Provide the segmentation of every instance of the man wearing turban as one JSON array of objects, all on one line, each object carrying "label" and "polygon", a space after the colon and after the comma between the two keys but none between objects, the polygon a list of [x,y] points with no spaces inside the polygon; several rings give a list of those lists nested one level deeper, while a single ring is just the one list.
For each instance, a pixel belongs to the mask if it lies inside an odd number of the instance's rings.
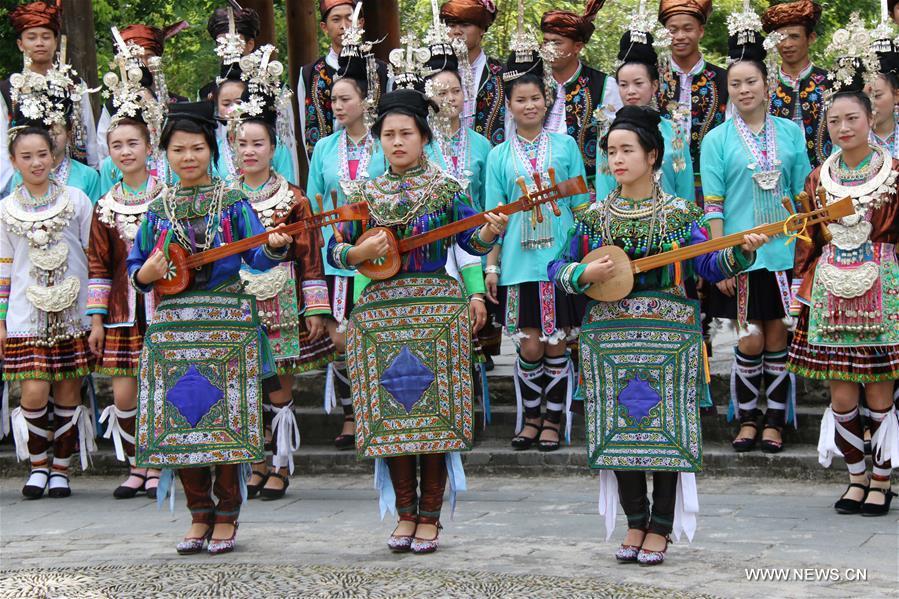
[{"label": "man wearing turban", "polygon": [[[320,28],[330,42],[329,53],[302,67],[297,87],[297,98],[299,106],[299,117],[307,164],[310,162],[315,145],[319,140],[330,135],[335,131],[336,125],[331,102],[331,88],[338,70],[338,61],[343,45],[343,34],[350,28],[352,16],[356,6],[362,0],[319,0]],[[383,61],[377,60],[377,72],[380,80],[381,90],[387,91],[387,65]],[[364,27],[364,19],[360,14],[359,27]]]},{"label": "man wearing turban", "polygon": [[601,107],[609,123],[622,104],[615,78],[581,63],[580,54],[595,31],[594,20],[605,0],[589,0],[582,14],[560,10],[547,11],[540,20],[544,43],[554,44],[557,57],[551,64],[553,76],[557,84],[555,99],[546,119],[545,130],[557,133],[566,133],[575,139],[583,157],[591,187],[595,178],[598,138],[598,125],[594,116],[595,109]]},{"label": "man wearing turban", "polygon": [[690,120],[691,141],[690,151],[694,169],[696,201],[701,207],[704,203],[701,184],[700,161],[700,146],[705,135],[712,129],[725,121],[728,96],[726,70],[704,60],[699,44],[704,35],[706,23],[712,11],[712,0],[661,0],[659,10],[659,20],[672,35],[672,55],[671,68],[665,73],[660,98],[660,109],[664,116],[673,117],[676,110],[684,119]]},{"label": "man wearing turban", "polygon": [[821,19],[822,7],[812,0],[797,0],[771,4],[762,17],[763,28],[766,33],[778,32],[784,37],[778,46],[781,62],[777,85],[772,92],[770,111],[772,115],[793,120],[804,132],[808,157],[813,168],[817,167],[830,155],[832,147],[824,117],[824,95],[830,87],[826,70],[812,64],[809,57],[809,49],[817,37],[815,29]]},{"label": "man wearing turban", "polygon": [[463,127],[471,128],[487,138],[495,146],[505,141],[505,102],[501,74],[504,67],[502,62],[486,55],[482,48],[483,38],[497,16],[497,9],[493,0],[449,0],[440,7],[440,18],[448,25],[451,36],[465,40],[467,47],[473,75],[471,89],[465,90],[465,103],[462,115]]},{"label": "man wearing turban", "polygon": [[[46,74],[51,68],[56,57],[61,29],[61,9],[56,2],[37,1],[19,5],[10,11],[9,18],[13,28],[17,35],[17,45],[20,51],[31,59],[30,69],[37,73]],[[7,156],[8,130],[13,113],[10,79],[0,80],[0,95],[4,99],[0,106],[0,191],[4,195],[14,173],[13,169]],[[99,156],[97,150],[96,127],[89,95],[84,93],[81,100],[80,115],[85,134],[84,147],[77,148],[73,157],[95,168],[99,165]]]}]

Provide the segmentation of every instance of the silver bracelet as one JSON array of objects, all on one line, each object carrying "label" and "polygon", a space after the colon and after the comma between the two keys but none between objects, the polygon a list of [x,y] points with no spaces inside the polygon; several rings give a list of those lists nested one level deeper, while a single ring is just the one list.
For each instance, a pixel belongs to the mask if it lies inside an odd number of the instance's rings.
[{"label": "silver bracelet", "polygon": [[471,301],[479,301],[483,303],[486,303],[485,299],[482,297],[476,296],[472,296],[468,299]]},{"label": "silver bracelet", "polygon": [[487,265],[484,270],[485,274],[494,274],[499,275],[501,274],[501,270],[499,266],[497,265]]}]

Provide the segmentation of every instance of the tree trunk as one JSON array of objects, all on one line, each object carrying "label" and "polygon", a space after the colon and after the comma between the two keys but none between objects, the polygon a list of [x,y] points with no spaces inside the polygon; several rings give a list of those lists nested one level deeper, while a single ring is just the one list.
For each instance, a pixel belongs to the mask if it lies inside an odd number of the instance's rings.
[{"label": "tree trunk", "polygon": [[364,0],[363,14],[365,19],[366,38],[370,40],[379,40],[386,37],[382,43],[374,45],[374,52],[379,59],[387,60],[390,50],[400,46],[400,28],[399,5],[398,0]]},{"label": "tree trunk", "polygon": [[[274,13],[273,0],[241,0],[241,6],[248,9],[253,8],[259,13],[261,23],[260,34],[256,41],[257,47],[266,44],[276,45],[276,33],[274,19]],[[288,4],[297,3],[288,1]]]},{"label": "tree trunk", "polygon": [[[93,18],[92,0],[63,0],[63,32],[67,37],[67,60],[86,83],[92,88],[98,87],[99,83],[96,50],[96,36]],[[92,94],[91,98],[95,119],[99,115],[100,99],[98,94]],[[109,35],[108,31],[104,34]]]},{"label": "tree trunk", "polygon": [[[319,23],[317,12],[317,2],[305,1],[287,0],[285,4],[288,30],[288,53],[290,80],[291,88],[296,90],[303,65],[312,62],[318,57],[319,51],[318,39]],[[298,119],[295,124],[296,128],[301,187],[305,188],[305,184],[308,176],[308,165],[305,155],[305,145]],[[296,102],[295,106],[297,117],[300,110],[304,110],[304,98],[295,96]]]}]

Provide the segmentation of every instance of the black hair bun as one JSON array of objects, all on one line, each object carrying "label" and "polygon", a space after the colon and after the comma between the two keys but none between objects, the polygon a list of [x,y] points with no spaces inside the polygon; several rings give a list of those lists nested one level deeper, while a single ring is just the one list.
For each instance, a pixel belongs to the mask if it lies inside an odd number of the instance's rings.
[{"label": "black hair bun", "polygon": [[618,110],[614,121],[611,127],[623,123],[629,123],[639,128],[653,131],[657,131],[661,122],[661,114],[656,110],[646,106],[639,106],[627,105]]},{"label": "black hair bun", "polygon": [[448,44],[435,44],[429,47],[429,58],[425,64],[426,72],[434,74],[444,71],[449,71],[458,72],[459,68],[459,61],[452,46]]},{"label": "black hair bun", "polygon": [[658,56],[653,46],[654,40],[652,34],[646,32],[646,43],[633,39],[631,31],[626,31],[620,40],[617,58],[622,64],[633,63],[639,63],[647,65],[654,69],[658,69]]},{"label": "black hair bun", "polygon": [[222,64],[220,68],[220,74],[219,79],[221,82],[230,81],[242,81],[242,70],[238,61],[231,64]]},{"label": "black hair bun", "polygon": [[378,117],[380,118],[398,109],[404,109],[421,118],[426,120],[429,115],[429,108],[435,112],[439,111],[437,104],[423,93],[417,90],[400,88],[382,96],[378,105]]},{"label": "black hair bun", "polygon": [[768,54],[763,44],[763,39],[760,33],[756,32],[742,32],[739,36],[750,35],[752,39],[747,44],[742,44],[738,43],[738,39],[738,35],[731,35],[728,39],[728,57],[731,62],[742,61],[754,61],[762,63],[766,60]]},{"label": "black hair bun", "polygon": [[357,51],[345,49],[338,58],[338,69],[337,73],[339,78],[343,78],[347,77],[358,81],[367,82],[367,70],[366,59]]},{"label": "black hair bun", "polygon": [[517,60],[516,53],[513,51],[507,61],[503,77],[505,81],[511,81],[526,74],[532,74],[541,79],[544,77],[544,62],[537,52],[533,52],[531,56],[528,60],[522,61]]}]

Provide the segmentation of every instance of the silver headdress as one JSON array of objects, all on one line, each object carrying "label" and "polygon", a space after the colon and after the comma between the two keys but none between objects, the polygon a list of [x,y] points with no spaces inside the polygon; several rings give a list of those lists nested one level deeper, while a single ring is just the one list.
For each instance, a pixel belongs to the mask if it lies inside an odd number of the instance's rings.
[{"label": "silver headdress", "polygon": [[866,84],[873,83],[880,69],[879,61],[872,33],[867,30],[858,13],[853,13],[845,27],[839,29],[834,32],[827,50],[834,60],[829,76],[832,86],[827,100],[832,100],[833,95],[841,91],[861,91]]},{"label": "silver headdress", "polygon": [[137,44],[125,42],[117,28],[113,26],[112,33],[116,49],[112,67],[120,72],[112,70],[103,75],[104,92],[103,97],[112,99],[114,111],[110,124],[110,130],[116,127],[120,120],[128,118],[144,122],[147,126],[150,134],[151,145],[156,152],[167,110],[168,93],[162,73],[160,57],[152,57],[147,60],[147,70],[153,78],[153,91],[144,87],[143,57],[145,52],[143,48]]},{"label": "silver headdress", "polygon": [[[90,89],[85,82],[79,79],[77,73],[66,60],[67,40],[66,36],[61,36],[59,56],[45,76],[30,69],[32,62],[27,53],[23,58],[23,71],[10,76],[13,120],[18,112],[27,122],[40,123],[49,129],[55,125],[65,126],[70,120],[72,133],[69,142],[69,155],[84,151],[86,140],[86,134],[80,109],[83,96],[100,90]],[[21,124],[14,122],[9,132],[12,136]]]}]

